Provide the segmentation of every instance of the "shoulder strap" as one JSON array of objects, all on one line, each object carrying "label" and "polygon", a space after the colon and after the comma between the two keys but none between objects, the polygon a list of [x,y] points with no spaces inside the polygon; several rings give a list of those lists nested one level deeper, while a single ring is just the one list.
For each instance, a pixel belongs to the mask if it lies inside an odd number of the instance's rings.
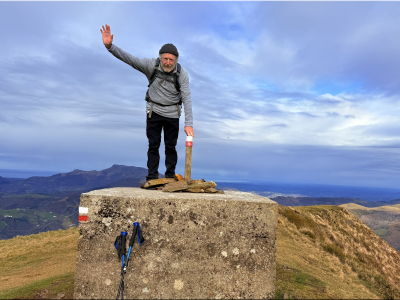
[{"label": "shoulder strap", "polygon": [[181,70],[181,66],[178,62],[177,65],[177,71],[178,72],[174,73],[175,85],[175,87],[178,92],[180,92],[180,86],[179,81]]},{"label": "shoulder strap", "polygon": [[150,87],[150,86],[153,82],[155,80],[155,76],[157,71],[160,64],[160,60],[158,57],[155,62],[155,67],[154,65],[153,71],[151,75],[149,80],[149,84],[148,87]]}]

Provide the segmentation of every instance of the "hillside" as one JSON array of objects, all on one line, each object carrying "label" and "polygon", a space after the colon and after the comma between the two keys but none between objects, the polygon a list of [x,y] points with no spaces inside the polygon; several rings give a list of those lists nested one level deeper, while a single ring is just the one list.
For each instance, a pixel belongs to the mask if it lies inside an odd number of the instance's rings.
[{"label": "hillside", "polygon": [[65,298],[72,299],[75,267],[77,251],[78,228],[73,228],[66,230],[52,231],[0,241],[0,299],[8,299],[16,297],[37,298],[54,298],[63,294]]},{"label": "hillside", "polygon": [[0,177],[0,192],[11,194],[48,194],[69,191],[73,191],[88,190],[108,185],[108,184],[125,179],[130,179],[134,178],[139,179],[138,182],[147,175],[147,169],[138,167],[118,165],[114,164],[113,166],[107,169],[99,171],[83,171],[77,169],[71,172],[56,174],[48,177],[36,176],[20,180],[8,180]]},{"label": "hillside", "polygon": [[130,166],[114,165],[111,167],[101,171],[87,171],[75,170],[71,172],[58,174],[46,177],[32,177],[20,180],[8,180],[0,177],[0,239],[6,239],[14,237],[18,235],[28,235],[51,230],[66,229],[78,225],[78,206],[81,193],[96,189],[114,187],[139,187],[147,173],[147,169]]},{"label": "hillside", "polygon": [[278,266],[281,270],[278,274],[278,294],[287,294],[296,298],[400,298],[400,254],[393,248],[378,236],[355,216],[342,207],[332,206],[313,206],[292,208],[280,206],[277,243],[278,247]]},{"label": "hillside", "polygon": [[375,207],[365,207],[357,204],[351,203],[340,205],[340,206],[345,208],[351,212],[355,215],[364,223],[369,227],[374,230],[376,234],[377,234],[386,241],[397,250],[400,251],[400,205],[387,205]]},{"label": "hillside", "polygon": [[[367,299],[400,298],[398,287],[400,283],[400,254],[344,208],[333,206],[295,207],[295,209],[279,205],[279,214],[277,242],[277,283],[276,298],[319,299]],[[0,286],[0,298],[51,298],[72,297],[73,289],[73,275],[77,252],[76,248],[78,235],[78,228],[72,228],[68,230],[43,233],[0,241],[0,281],[7,284]]]},{"label": "hillside", "polygon": [[[276,196],[270,198],[275,201],[279,204],[285,206],[305,206],[328,205],[334,205],[338,206],[344,204],[353,203],[361,206],[368,207],[390,206],[399,205],[400,203],[400,199],[395,199],[388,201],[369,201],[355,198],[335,197],[318,197],[286,196]],[[264,192],[258,192],[258,194],[268,197],[268,195],[264,195]]]}]

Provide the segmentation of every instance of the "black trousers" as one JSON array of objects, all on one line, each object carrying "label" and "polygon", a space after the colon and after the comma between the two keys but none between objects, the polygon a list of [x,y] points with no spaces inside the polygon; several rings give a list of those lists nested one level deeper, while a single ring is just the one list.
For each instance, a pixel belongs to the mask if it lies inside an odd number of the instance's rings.
[{"label": "black trousers", "polygon": [[178,158],[176,147],[179,131],[179,118],[169,118],[161,116],[153,111],[150,119],[147,114],[146,129],[146,134],[149,142],[147,168],[148,166],[148,176],[146,176],[146,180],[156,179],[158,176],[159,161],[160,159],[159,150],[161,142],[161,138],[162,130],[164,130],[165,158],[165,164],[166,168],[165,177],[171,177],[175,174],[175,170]]}]

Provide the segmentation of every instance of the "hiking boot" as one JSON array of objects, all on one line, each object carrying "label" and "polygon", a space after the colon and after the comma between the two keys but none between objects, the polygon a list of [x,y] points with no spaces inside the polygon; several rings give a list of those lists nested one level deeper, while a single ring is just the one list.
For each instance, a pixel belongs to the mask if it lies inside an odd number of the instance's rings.
[{"label": "hiking boot", "polygon": [[166,173],[164,177],[167,178],[174,178],[175,175],[174,174],[172,175],[169,174],[168,176]]}]

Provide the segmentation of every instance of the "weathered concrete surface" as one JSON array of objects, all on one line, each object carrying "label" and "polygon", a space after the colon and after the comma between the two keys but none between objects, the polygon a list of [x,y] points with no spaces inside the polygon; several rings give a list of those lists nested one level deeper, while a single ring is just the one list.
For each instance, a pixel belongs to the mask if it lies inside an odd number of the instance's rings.
[{"label": "weathered concrete surface", "polygon": [[94,191],[82,194],[80,207],[88,207],[88,221],[79,223],[80,235],[78,242],[78,253],[76,269],[74,298],[96,298],[111,299],[116,297],[120,280],[120,262],[113,244],[120,231],[128,231],[129,240],[133,222],[140,222],[146,240],[141,248],[135,242],[125,280],[125,298],[162,298],[175,299],[194,298],[198,299],[207,298],[274,298],[276,274],[276,250],[275,246],[278,209],[277,203],[267,198],[249,193],[228,191],[224,194],[167,193],[160,191],[131,188],[114,188]]}]

